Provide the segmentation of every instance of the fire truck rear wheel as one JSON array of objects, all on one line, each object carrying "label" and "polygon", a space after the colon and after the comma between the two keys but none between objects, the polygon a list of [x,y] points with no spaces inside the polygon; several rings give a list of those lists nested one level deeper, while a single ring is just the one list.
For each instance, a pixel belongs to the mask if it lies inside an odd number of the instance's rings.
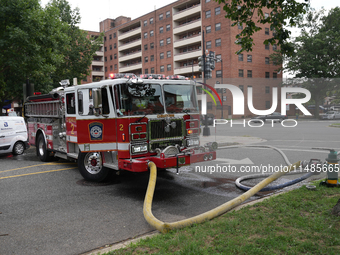
[{"label": "fire truck rear wheel", "polygon": [[42,134],[41,134],[38,136],[36,150],[37,155],[40,159],[40,160],[44,162],[48,162],[53,160],[53,156],[50,155],[50,151],[47,150],[47,146],[46,145],[45,140]]},{"label": "fire truck rear wheel", "polygon": [[79,152],[78,161],[78,167],[81,174],[85,180],[90,181],[96,182],[100,182],[104,181],[109,178],[109,177],[112,172],[107,168],[103,166],[102,161],[102,156],[100,152],[93,152],[85,153]]}]

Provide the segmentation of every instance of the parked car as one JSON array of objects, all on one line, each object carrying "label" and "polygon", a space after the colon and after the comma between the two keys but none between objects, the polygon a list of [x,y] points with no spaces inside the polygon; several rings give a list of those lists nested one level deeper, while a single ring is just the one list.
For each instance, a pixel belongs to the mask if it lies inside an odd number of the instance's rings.
[{"label": "parked car", "polygon": [[334,111],[329,111],[324,114],[320,116],[322,117],[320,118],[325,119],[339,119],[340,117],[340,112]]},{"label": "parked car", "polygon": [[206,119],[205,121],[206,116],[207,116],[207,121],[208,125],[213,125],[214,119],[214,115],[210,113],[209,113],[206,115],[201,115],[202,126],[203,125],[207,124],[206,123]]},{"label": "parked car", "polygon": [[5,117],[0,117],[0,154],[5,153],[12,153],[16,155],[24,154],[24,150],[29,148],[27,128],[23,117],[17,117],[7,116]]},{"label": "parked car", "polygon": [[261,119],[264,123],[267,120],[273,120],[281,122],[283,120],[287,119],[287,115],[281,115],[281,113],[277,112],[273,112],[272,114],[268,115],[262,115],[254,117],[251,120],[254,122],[260,122]]}]

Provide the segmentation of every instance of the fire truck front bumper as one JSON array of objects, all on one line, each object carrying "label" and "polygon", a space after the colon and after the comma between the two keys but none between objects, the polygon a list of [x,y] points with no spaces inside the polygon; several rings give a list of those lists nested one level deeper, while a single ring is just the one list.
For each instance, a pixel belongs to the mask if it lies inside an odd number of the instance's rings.
[{"label": "fire truck front bumper", "polygon": [[210,151],[206,152],[192,153],[193,152],[185,153],[178,153],[180,154],[165,156],[167,155],[162,154],[155,156],[146,157],[134,159],[123,159],[119,160],[119,168],[122,169],[134,172],[143,172],[148,171],[148,162],[150,161],[154,162],[157,167],[162,169],[169,168],[178,168],[182,166],[189,165],[195,163],[211,161],[216,159],[216,151]]}]

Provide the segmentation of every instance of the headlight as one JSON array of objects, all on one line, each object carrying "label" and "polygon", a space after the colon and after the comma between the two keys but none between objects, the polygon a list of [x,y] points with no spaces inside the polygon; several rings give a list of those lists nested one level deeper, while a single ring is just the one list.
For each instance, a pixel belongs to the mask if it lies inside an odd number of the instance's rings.
[{"label": "headlight", "polygon": [[187,139],[187,146],[189,147],[194,146],[198,146],[199,144],[199,139]]},{"label": "headlight", "polygon": [[147,144],[143,144],[141,145],[132,145],[132,146],[131,150],[133,154],[136,153],[141,153],[146,152],[148,151],[147,146]]}]

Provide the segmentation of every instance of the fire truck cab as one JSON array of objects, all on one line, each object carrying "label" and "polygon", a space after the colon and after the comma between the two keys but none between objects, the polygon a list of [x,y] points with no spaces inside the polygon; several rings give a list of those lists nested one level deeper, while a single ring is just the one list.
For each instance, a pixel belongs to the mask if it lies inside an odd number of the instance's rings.
[{"label": "fire truck cab", "polygon": [[29,142],[36,147],[37,156],[43,161],[51,161],[54,157],[77,160],[79,170],[84,179],[97,182],[105,180],[113,170],[124,170],[136,172],[148,171],[148,162],[153,161],[159,169],[176,168],[196,162],[202,162],[215,159],[217,144],[213,142],[202,147],[199,140],[200,128],[200,120],[195,83],[177,76],[166,79],[161,75],[144,75],[140,77],[130,74],[113,74],[110,79],[88,84],[55,89],[48,94],[28,97],[25,107],[25,115],[28,119]]}]

